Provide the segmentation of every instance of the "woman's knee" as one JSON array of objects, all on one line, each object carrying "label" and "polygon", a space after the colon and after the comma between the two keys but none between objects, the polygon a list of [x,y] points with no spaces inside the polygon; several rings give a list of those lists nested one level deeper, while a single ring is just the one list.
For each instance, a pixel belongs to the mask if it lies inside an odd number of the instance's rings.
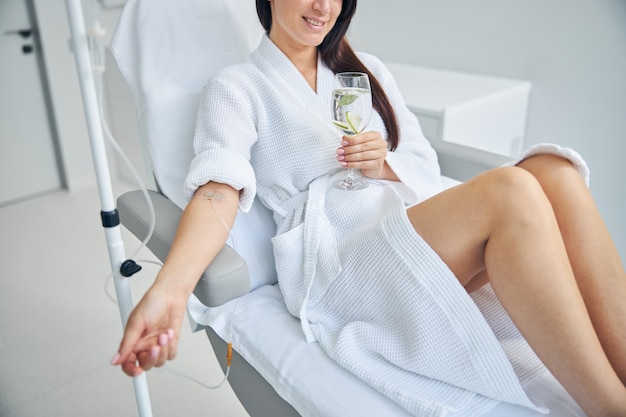
[{"label": "woman's knee", "polygon": [[522,161],[517,166],[527,171],[539,180],[541,184],[558,183],[564,181],[569,177],[581,179],[580,175],[571,161],[558,155],[550,154],[542,154],[533,156]]},{"label": "woman's knee", "polygon": [[541,186],[536,177],[526,170],[516,167],[503,167],[494,169],[483,174],[484,185],[491,194],[497,199],[509,199],[515,201],[537,194],[541,194]]},{"label": "woman's knee", "polygon": [[486,183],[483,186],[487,192],[497,215],[497,219],[505,221],[511,220],[511,216],[518,216],[531,217],[538,214],[537,211],[543,209],[549,209],[549,204],[547,198],[537,178],[528,171],[518,167],[503,167],[492,170],[485,174],[482,180]]},{"label": "woman's knee", "polygon": [[539,155],[523,161],[519,164],[520,168],[528,172],[537,179],[557,216],[563,221],[563,215],[570,215],[572,210],[595,211],[593,200],[585,180],[580,174],[572,162],[564,158],[553,155]]}]

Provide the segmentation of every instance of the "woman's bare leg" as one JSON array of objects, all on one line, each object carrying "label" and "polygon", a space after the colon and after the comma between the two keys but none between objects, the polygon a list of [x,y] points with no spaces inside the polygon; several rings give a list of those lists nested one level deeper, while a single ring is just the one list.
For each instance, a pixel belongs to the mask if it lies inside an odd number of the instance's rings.
[{"label": "woman's bare leg", "polygon": [[626,390],[608,360],[595,332],[576,283],[556,219],[550,203],[538,182],[533,176],[521,168],[513,167],[494,170],[434,197],[410,209],[407,213],[418,233],[426,240],[448,265],[464,286],[475,277],[488,276],[496,294],[511,317],[540,358],[590,416],[626,416]]},{"label": "woman's bare leg", "polygon": [[553,155],[541,155],[524,160],[519,166],[529,171],[538,179],[554,210],[576,279],[597,334],[610,361],[623,383],[626,384],[626,273],[619,255],[589,191],[580,176],[568,161]]}]

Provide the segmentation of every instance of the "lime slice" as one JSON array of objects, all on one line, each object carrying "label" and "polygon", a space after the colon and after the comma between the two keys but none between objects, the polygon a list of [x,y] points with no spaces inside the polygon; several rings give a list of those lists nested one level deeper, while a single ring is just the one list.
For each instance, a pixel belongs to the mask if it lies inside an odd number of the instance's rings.
[{"label": "lime slice", "polygon": [[345,132],[349,132],[351,130],[350,126],[340,121],[334,120],[333,123],[340,129]]},{"label": "lime slice", "polygon": [[363,121],[362,117],[358,114],[354,112],[348,111],[346,113],[346,119],[348,124],[353,132],[356,134],[360,133],[360,128]]}]

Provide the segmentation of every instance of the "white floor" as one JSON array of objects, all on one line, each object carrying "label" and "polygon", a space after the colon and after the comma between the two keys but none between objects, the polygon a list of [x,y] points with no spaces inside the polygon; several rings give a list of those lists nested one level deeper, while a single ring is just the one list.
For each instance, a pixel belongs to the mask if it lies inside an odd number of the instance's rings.
[{"label": "white floor", "polygon": [[[99,217],[100,205],[96,188],[76,193],[62,191],[9,206],[0,208],[0,357],[0,417],[55,416],[138,416],[131,380],[118,369],[109,365],[109,361],[116,351],[122,331],[117,307],[105,294],[105,282],[110,271],[106,244]],[[150,371],[148,376],[154,416],[181,416],[242,417],[247,415],[228,386],[211,391],[164,371]],[[174,369],[213,384],[222,379],[223,375],[204,332],[193,333],[184,325],[179,356],[170,366]],[[154,277],[156,266],[147,265],[134,278],[133,291],[137,298]],[[123,229],[127,253],[133,253],[139,242]],[[116,195],[128,188],[122,184],[115,184]],[[151,257],[145,250],[137,257],[143,259]]]}]

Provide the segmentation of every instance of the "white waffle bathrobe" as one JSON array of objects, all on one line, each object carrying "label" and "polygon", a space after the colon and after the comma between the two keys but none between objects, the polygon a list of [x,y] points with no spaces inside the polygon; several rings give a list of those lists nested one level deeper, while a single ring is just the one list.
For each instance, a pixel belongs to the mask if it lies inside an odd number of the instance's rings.
[{"label": "white waffle bathrobe", "polygon": [[[395,108],[401,131],[400,147],[387,155],[387,162],[403,183],[370,180],[370,188],[352,193],[331,188],[333,183],[344,173],[335,158],[341,135],[331,122],[331,96],[334,74],[320,62],[315,93],[288,59],[266,36],[244,63],[224,70],[208,83],[200,106],[194,145],[196,154],[185,184],[188,197],[200,186],[209,181],[226,183],[241,191],[240,209],[248,210],[255,195],[274,212],[278,235],[273,240],[279,284],[289,311],[301,319],[304,334],[309,341],[317,341],[334,360],[417,416],[477,415],[501,400],[537,409],[524,392],[520,383],[532,378],[542,367],[514,328],[488,288],[478,294],[480,309],[449,269],[413,229],[404,210],[442,190],[436,154],[422,134],[416,118],[407,109],[393,78],[380,61],[368,54],[358,55],[382,84]],[[375,112],[368,129],[386,133],[381,118]],[[492,327],[499,324],[505,330],[499,342]]]}]

